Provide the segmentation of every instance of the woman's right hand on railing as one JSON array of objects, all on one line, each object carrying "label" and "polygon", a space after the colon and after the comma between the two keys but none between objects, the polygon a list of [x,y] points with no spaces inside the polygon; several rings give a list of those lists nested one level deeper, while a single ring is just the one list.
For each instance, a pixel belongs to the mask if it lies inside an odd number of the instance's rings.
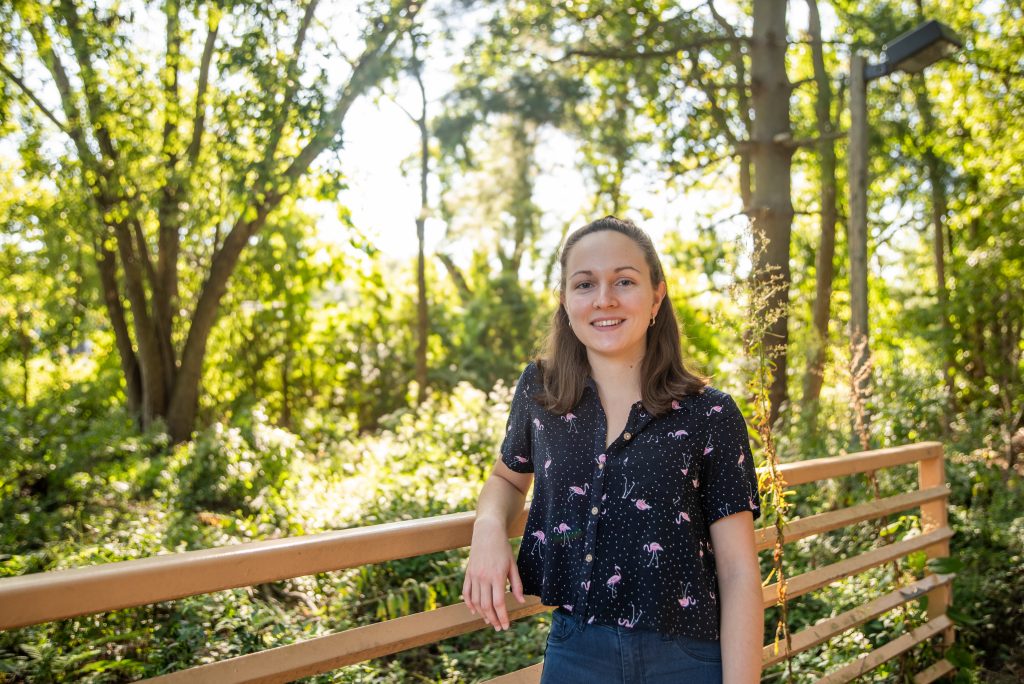
[{"label": "woman's right hand on railing", "polygon": [[520,603],[525,602],[521,580],[505,530],[499,520],[479,519],[474,523],[473,537],[465,574],[462,596],[472,614],[479,614],[486,623],[493,626],[496,631],[509,628],[509,620],[505,602],[506,580],[510,581],[512,593]]}]

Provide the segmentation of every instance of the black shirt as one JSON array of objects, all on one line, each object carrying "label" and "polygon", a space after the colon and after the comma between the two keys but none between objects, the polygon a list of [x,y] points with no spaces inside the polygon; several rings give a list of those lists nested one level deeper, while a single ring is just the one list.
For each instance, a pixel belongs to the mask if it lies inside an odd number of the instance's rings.
[{"label": "black shirt", "polygon": [[502,461],[515,472],[535,472],[533,496],[517,562],[525,593],[539,596],[543,605],[560,606],[579,622],[637,627],[708,640],[719,640],[718,583],[709,526],[719,518],[745,510],[760,515],[760,499],[745,420],[729,394],[709,386],[700,393],[677,398],[670,413],[655,419],[638,402],[632,406],[624,431],[606,448],[607,420],[591,377],[576,408],[562,416],[546,411],[532,398],[543,388],[539,370],[533,362],[523,371],[516,387],[501,451]]}]

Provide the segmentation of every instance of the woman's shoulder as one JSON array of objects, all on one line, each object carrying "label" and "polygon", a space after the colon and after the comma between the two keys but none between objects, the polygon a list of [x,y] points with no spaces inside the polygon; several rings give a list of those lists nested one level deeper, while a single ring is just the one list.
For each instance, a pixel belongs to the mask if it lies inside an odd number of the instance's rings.
[{"label": "woman's shoulder", "polygon": [[725,391],[710,384],[709,384],[696,391],[686,395],[676,400],[674,404],[681,408],[692,408],[713,409],[717,406],[720,410],[734,401],[731,395]]}]

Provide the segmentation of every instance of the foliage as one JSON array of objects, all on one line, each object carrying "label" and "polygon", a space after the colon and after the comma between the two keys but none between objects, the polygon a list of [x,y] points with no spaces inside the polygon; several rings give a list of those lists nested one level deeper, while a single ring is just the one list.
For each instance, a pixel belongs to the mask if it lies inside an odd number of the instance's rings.
[{"label": "foliage", "polygon": [[[750,3],[454,1],[448,19],[470,6],[470,32],[432,124],[445,238],[428,266],[428,396],[414,406],[415,289],[412,265],[380,253],[336,198],[347,183],[331,108],[402,72],[402,45],[391,50],[420,3],[370,2],[341,15],[326,6],[265,3],[135,5],[17,2],[0,11],[0,577],[471,510],[502,438],[512,383],[536,349],[553,306],[558,242],[582,219],[612,211],[664,223],[630,194],[639,178],[690,207],[699,224],[668,231],[659,242],[688,359],[736,398],[780,462],[841,455],[860,449],[851,421],[845,327],[850,315],[848,248],[838,230],[822,393],[814,407],[788,401],[768,432],[762,403],[766,365],[739,358],[745,330],[766,324],[742,310],[731,286],[750,282],[747,236],[729,232],[749,190]],[[964,40],[964,49],[920,75],[894,74],[870,83],[870,307],[873,391],[867,402],[873,447],[940,438],[947,447],[958,647],[946,653],[963,681],[1019,682],[1024,672],[1022,477],[1012,434],[1024,428],[1022,192],[1021,13],[1016,4],[830,1],[835,34],[820,47],[834,87],[836,130],[847,128],[845,67],[851,49],[876,55],[886,41],[926,16],[948,22]],[[128,681],[458,602],[466,550],[458,550],[0,633],[0,681]],[[787,53],[794,155],[789,357],[805,359],[816,343],[811,312],[818,290],[819,193],[826,174],[815,144],[817,98],[808,39],[791,19]],[[313,681],[468,681],[495,676],[539,660],[547,617],[540,614],[500,636],[483,630],[316,677]],[[162,306],[174,362],[181,364],[205,293],[208,332],[196,381],[198,416],[193,437],[172,445],[158,416],[143,429],[131,408],[144,317]],[[919,553],[788,602],[785,627],[795,632],[927,571]],[[873,525],[859,525],[788,545],[780,561],[787,577],[921,531],[916,509]],[[914,602],[793,659],[793,680],[811,679],[921,623],[925,607]],[[851,478],[777,493],[801,517],[874,499],[872,482]],[[582,206],[553,209],[542,202],[550,141],[563,141],[591,196]],[[904,680],[940,655],[927,644],[871,673],[873,680]],[[915,488],[917,473],[910,467],[877,473],[881,497]],[[161,298],[155,269],[177,239],[175,296]],[[229,241],[239,240],[229,277],[209,285]],[[206,38],[213,37],[209,85],[199,92]],[[300,174],[288,164],[316,147],[325,153]],[[445,44],[447,28],[423,23],[425,43]],[[134,251],[150,254],[152,271],[132,272]],[[60,91],[56,56],[69,70],[70,98]],[[944,284],[937,279],[936,234],[943,235]],[[339,217],[339,237],[316,214],[326,207]],[[313,11],[305,51],[298,36],[306,7]],[[849,150],[836,138],[839,188]],[[781,615],[769,611],[767,641]],[[803,368],[789,364],[792,386]]]}]

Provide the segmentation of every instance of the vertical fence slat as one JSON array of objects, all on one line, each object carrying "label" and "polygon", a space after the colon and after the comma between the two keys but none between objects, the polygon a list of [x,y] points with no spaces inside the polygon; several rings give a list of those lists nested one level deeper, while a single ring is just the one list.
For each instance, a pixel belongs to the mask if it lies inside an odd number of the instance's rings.
[{"label": "vertical fence slat", "polygon": [[[946,487],[945,466],[945,458],[941,449],[936,457],[919,460],[919,485],[922,490],[938,486]],[[921,518],[922,532],[927,533],[935,529],[946,527],[948,523],[948,510],[947,499],[943,498],[921,504]],[[952,602],[952,584],[946,584],[928,593],[928,619],[932,620],[946,613]],[[950,553],[950,542],[948,538],[924,549],[929,558],[949,557]],[[943,642],[948,647],[954,643],[954,628],[951,626],[943,631]]]}]

